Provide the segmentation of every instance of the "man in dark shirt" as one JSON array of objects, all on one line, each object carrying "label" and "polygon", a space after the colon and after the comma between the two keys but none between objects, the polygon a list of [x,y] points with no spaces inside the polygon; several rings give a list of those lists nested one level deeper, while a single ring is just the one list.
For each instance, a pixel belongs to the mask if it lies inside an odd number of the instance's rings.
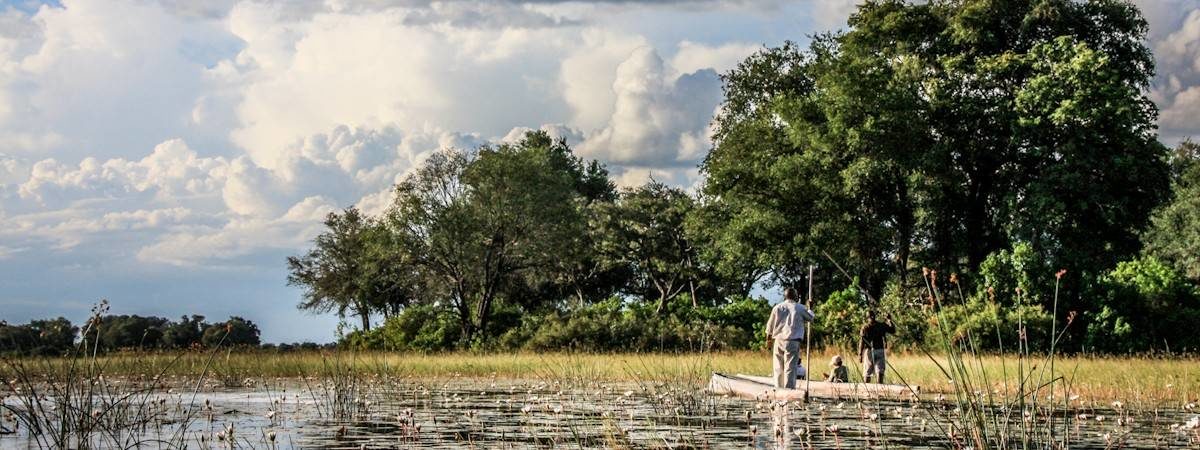
[{"label": "man in dark shirt", "polygon": [[878,375],[878,383],[884,383],[884,374],[886,366],[885,341],[886,335],[896,332],[889,314],[886,323],[876,321],[876,314],[874,310],[868,310],[868,321],[863,326],[860,334],[859,353],[862,357],[864,369],[864,381],[870,383],[873,375]]}]

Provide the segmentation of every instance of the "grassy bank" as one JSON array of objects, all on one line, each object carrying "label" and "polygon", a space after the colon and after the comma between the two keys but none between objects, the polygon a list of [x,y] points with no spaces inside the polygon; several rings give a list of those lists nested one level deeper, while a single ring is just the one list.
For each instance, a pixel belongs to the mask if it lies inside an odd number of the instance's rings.
[{"label": "grassy bank", "polygon": [[[656,381],[699,384],[706,382],[711,372],[768,374],[771,370],[767,352],[694,353],[690,354],[587,354],[553,353],[478,354],[462,353],[430,354],[361,353],[342,352],[316,353],[222,352],[214,356],[204,353],[119,354],[99,357],[98,362],[108,376],[150,376],[161,373],[171,376],[194,377],[208,370],[211,377],[229,379],[319,376],[335,366],[344,367],[351,363],[359,373],[420,378],[466,377],[530,378],[569,381]],[[1072,391],[1084,400],[1097,401],[1121,400],[1127,404],[1183,404],[1195,401],[1200,394],[1200,359],[1129,357],[1059,357],[1054,369],[1070,382]],[[950,381],[927,356],[919,354],[889,355],[889,382],[920,385],[925,392],[949,392],[952,388]],[[1003,394],[1001,375],[1008,371],[1010,386],[1015,384],[1016,356],[986,356],[981,361],[998,393]],[[69,361],[61,359],[18,359],[23,366],[34,372],[61,370]],[[830,352],[813,353],[814,373],[827,370]],[[847,357],[853,380],[861,379],[858,364]]]}]

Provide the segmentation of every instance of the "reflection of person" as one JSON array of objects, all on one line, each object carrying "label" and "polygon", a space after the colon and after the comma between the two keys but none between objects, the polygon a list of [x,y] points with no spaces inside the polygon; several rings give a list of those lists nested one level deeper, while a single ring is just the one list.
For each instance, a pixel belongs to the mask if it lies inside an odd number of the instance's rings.
[{"label": "reflection of person", "polygon": [[797,375],[797,367],[800,361],[800,347],[805,335],[805,322],[814,320],[814,314],[805,306],[797,302],[795,289],[789,287],[784,290],[784,300],[774,306],[766,325],[767,339],[773,355],[773,368],[776,387],[785,388],[794,388]]},{"label": "reflection of person", "polygon": [[825,381],[832,382],[843,383],[848,382],[848,369],[843,363],[843,359],[841,355],[835,355],[832,359],[830,364],[831,366],[831,372]]},{"label": "reflection of person", "polygon": [[886,368],[885,335],[896,332],[889,314],[886,323],[876,321],[876,313],[871,309],[868,313],[868,320],[863,326],[860,333],[859,354],[861,355],[864,368],[864,382],[870,383],[873,375],[878,374],[878,383],[884,383],[884,373]]}]

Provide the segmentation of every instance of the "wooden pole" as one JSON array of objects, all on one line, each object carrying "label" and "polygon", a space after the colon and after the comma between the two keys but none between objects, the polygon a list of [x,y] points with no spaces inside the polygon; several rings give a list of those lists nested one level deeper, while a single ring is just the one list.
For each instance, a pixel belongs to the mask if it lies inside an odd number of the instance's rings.
[{"label": "wooden pole", "polygon": [[[805,339],[806,345],[806,363],[805,367],[806,371],[805,378],[806,381],[805,386],[804,400],[806,404],[809,399],[809,392],[811,377],[813,373],[813,369],[811,365],[811,335],[812,321],[806,327],[806,335]],[[811,308],[813,292],[813,275],[814,267],[810,264],[808,275],[808,287],[806,307],[811,314]]]}]

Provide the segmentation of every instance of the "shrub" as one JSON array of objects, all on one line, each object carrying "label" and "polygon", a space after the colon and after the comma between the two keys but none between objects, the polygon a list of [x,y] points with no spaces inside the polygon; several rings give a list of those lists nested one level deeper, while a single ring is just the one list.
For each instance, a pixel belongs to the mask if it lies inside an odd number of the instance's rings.
[{"label": "shrub", "polygon": [[1106,352],[1128,352],[1155,349],[1178,351],[1195,350],[1200,347],[1200,340],[1194,331],[1195,324],[1200,320],[1200,294],[1179,271],[1153,257],[1145,257],[1119,263],[1116,268],[1099,278],[1093,297],[1096,299],[1098,311],[1087,315],[1088,323],[1085,341],[1088,350]]},{"label": "shrub", "polygon": [[857,287],[857,278],[852,285],[840,291],[833,292],[825,301],[814,307],[814,312],[816,319],[813,324],[813,330],[814,342],[821,346],[830,347],[836,347],[853,350],[857,349],[860,329],[865,322],[868,308],[868,303],[863,297]]},{"label": "shrub", "polygon": [[[965,304],[944,306],[940,312],[948,336],[961,344],[968,345],[968,349],[984,351],[990,350],[1017,351],[1021,325],[1026,331],[1027,340],[1023,346],[1028,349],[1042,349],[1049,348],[1049,337],[1051,330],[1051,316],[1042,306],[1034,304],[1025,304],[1018,306],[1005,306],[995,302],[979,301],[971,301]],[[931,330],[928,334],[929,344],[935,346],[939,343],[943,336],[935,328],[938,318],[931,315],[928,324]]]},{"label": "shrub", "polygon": [[443,308],[430,305],[414,305],[406,308],[369,332],[355,331],[342,338],[340,345],[344,347],[363,349],[377,349],[397,351],[415,351],[424,352],[446,350],[454,348],[459,335],[459,327],[451,313]]},{"label": "shrub", "polygon": [[739,298],[719,306],[693,306],[689,295],[683,294],[671,301],[660,315],[655,304],[631,301],[617,297],[563,311],[526,312],[521,306],[507,302],[496,303],[487,334],[479,334],[474,342],[459,342],[460,326],[451,310],[429,305],[412,305],[368,332],[356,331],[345,334],[338,343],[345,348],[427,352],[458,349],[485,350],[573,350],[599,352],[622,351],[682,351],[761,348],[764,340],[763,327],[771,306],[763,299]]}]

